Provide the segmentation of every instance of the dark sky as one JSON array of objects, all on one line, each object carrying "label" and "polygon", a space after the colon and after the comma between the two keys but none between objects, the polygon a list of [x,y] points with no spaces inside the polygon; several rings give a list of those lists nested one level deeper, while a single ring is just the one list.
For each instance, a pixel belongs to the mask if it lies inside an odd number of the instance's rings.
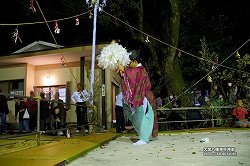
[{"label": "dark sky", "polygon": [[[18,27],[19,33],[22,43],[18,41],[16,45],[11,37],[12,37],[15,30],[18,26],[0,26],[0,56],[9,54],[35,41],[42,40],[48,42],[55,43],[48,28],[46,24],[35,24],[33,25],[19,25]],[[79,17],[80,21],[80,25],[78,26],[75,25],[75,18],[58,22],[61,32],[59,35],[54,33],[55,22],[49,23],[49,25],[59,45],[67,46],[87,44],[91,44],[92,40],[92,19],[89,19],[89,14],[86,15]],[[36,7],[37,12],[33,14],[29,8],[29,0],[27,2],[19,0],[15,0],[15,4],[13,1],[6,1],[4,5],[0,5],[0,24],[16,23],[31,22],[40,21],[44,21],[38,8]],[[86,8],[79,11],[69,13],[63,12],[57,14],[58,10],[64,10],[60,8],[60,4],[54,4],[53,2],[45,1],[45,3],[41,3],[40,5],[42,9],[47,20],[52,20],[62,18],[79,14],[87,10]],[[50,9],[51,13],[48,12]]]},{"label": "dark sky", "polygon": [[[236,1],[232,0],[223,0],[219,1],[211,0],[207,1],[199,0],[198,7],[195,9],[204,14],[203,20],[197,20],[197,18],[191,19],[191,25],[189,25],[193,30],[191,33],[199,32],[198,38],[202,38],[202,34],[209,34],[211,41],[218,35],[214,33],[215,29],[207,29],[212,24],[220,24],[218,17],[221,17],[224,27],[221,28],[224,36],[232,36],[234,40],[232,44],[238,45],[249,38],[250,34],[250,29],[248,21],[250,17],[250,12],[248,2],[247,0]],[[41,40],[54,43],[50,33],[46,25],[44,24],[38,24],[34,25],[23,25],[18,27],[20,36],[23,43],[17,42],[16,46],[11,36],[17,26],[0,26],[0,56],[9,54],[35,41]],[[61,34],[59,35],[54,34],[57,40],[60,45],[69,46],[87,44],[91,44],[92,40],[92,20],[88,18],[89,14],[80,17],[80,26],[75,26],[75,19],[59,22],[59,26],[61,30]],[[0,6],[0,24],[5,23],[15,23],[40,21],[42,20],[40,12],[37,7],[37,12],[33,14],[29,9],[29,0],[17,0],[13,1],[5,1]],[[48,1],[50,0],[39,1],[42,9],[47,19],[50,20],[75,15],[87,10],[86,8],[76,11],[68,12],[62,5],[58,4],[58,0]],[[111,40],[114,36],[114,32],[100,33],[102,30],[98,24],[97,34],[98,36],[97,41],[99,42]],[[55,23],[50,23],[51,30],[53,30]],[[61,11],[65,9],[65,13]]]}]

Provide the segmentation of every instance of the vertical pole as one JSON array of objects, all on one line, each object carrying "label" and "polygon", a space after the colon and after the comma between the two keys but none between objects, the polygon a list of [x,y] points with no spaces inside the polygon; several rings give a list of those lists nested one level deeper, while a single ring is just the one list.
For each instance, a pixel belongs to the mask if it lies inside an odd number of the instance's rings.
[{"label": "vertical pole", "polygon": [[214,109],[212,108],[211,112],[212,110],[212,128],[214,128]]},{"label": "vertical pole", "polygon": [[84,81],[84,67],[85,57],[80,57],[80,82],[83,83]]},{"label": "vertical pole", "polygon": [[[102,96],[102,129],[106,129],[107,123],[107,118],[106,103],[106,94],[103,95]],[[105,77],[106,73],[105,75],[105,70],[102,70],[102,85],[105,85],[106,87],[106,82]],[[104,92],[106,93],[106,91]]]},{"label": "vertical pole", "polygon": [[99,5],[99,0],[97,0],[94,8],[94,12],[93,27],[93,34],[92,49],[92,57],[91,72],[91,79],[90,92],[92,97],[90,102],[92,103],[90,104],[93,104],[94,92],[93,88],[94,84],[94,78],[95,62],[96,46],[96,28],[97,16],[97,12]]},{"label": "vertical pole", "polygon": [[37,100],[37,108],[38,106],[37,111],[37,136],[36,134],[37,138],[37,144],[39,147],[40,143],[40,100]]}]

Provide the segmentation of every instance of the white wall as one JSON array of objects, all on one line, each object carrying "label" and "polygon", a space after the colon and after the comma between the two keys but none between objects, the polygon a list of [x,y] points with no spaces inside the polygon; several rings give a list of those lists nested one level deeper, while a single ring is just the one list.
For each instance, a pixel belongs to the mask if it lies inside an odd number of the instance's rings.
[{"label": "white wall", "polygon": [[34,85],[35,86],[45,86],[58,85],[62,85],[66,84],[67,81],[73,81],[73,79],[69,70],[70,69],[64,68],[55,69],[51,69],[47,68],[49,69],[39,70],[35,70]]},{"label": "white wall", "polygon": [[0,68],[0,81],[10,80],[25,79],[26,79],[26,65],[21,65],[19,66],[13,66],[12,68],[12,66],[4,68]]},{"label": "white wall", "polygon": [[25,86],[26,84],[25,92],[24,92],[26,96],[29,96],[29,93],[32,89],[33,91],[34,81],[35,71],[35,67],[33,65],[27,64],[27,66],[26,79],[24,80]]},{"label": "white wall", "polygon": [[[27,66],[26,64],[22,65],[11,66],[0,68],[0,81],[14,80],[18,79],[22,79],[26,80]],[[14,101],[10,100],[12,101],[8,101],[8,105],[10,112],[7,116],[7,122],[10,123],[15,123],[15,105]],[[25,92],[25,86],[24,88],[24,94]]]},{"label": "white wall", "polygon": [[[70,81],[71,83],[71,90],[70,88],[71,94],[76,90],[76,86],[77,84],[80,80],[80,67],[78,66],[71,67],[71,72],[68,67],[63,67],[60,65],[47,65],[45,66],[39,66],[35,67],[35,73],[34,82],[34,86],[42,86],[61,85],[65,85],[67,81]],[[67,122],[76,122],[76,119],[75,106],[71,106],[71,108],[68,112],[67,110]],[[76,77],[76,81],[75,79]]]}]

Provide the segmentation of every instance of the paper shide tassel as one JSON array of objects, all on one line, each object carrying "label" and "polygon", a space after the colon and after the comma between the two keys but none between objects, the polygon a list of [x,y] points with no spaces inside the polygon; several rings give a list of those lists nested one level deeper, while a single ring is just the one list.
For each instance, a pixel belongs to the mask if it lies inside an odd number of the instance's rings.
[{"label": "paper shide tassel", "polygon": [[146,43],[149,43],[150,41],[148,37],[148,35],[145,40]]},{"label": "paper shide tassel", "polygon": [[211,83],[212,82],[213,82],[212,78],[213,77],[209,76],[207,77],[207,81]]},{"label": "paper shide tassel", "polygon": [[88,13],[90,14],[89,17],[89,19],[92,19],[93,17],[93,13],[92,12]]},{"label": "paper shide tassel", "polygon": [[79,19],[80,18],[76,17],[76,21],[75,25],[78,26],[79,26]]},{"label": "paper shide tassel", "polygon": [[58,22],[56,20],[55,24],[54,31],[56,34],[60,34],[60,29],[58,25]]},{"label": "paper shide tassel", "polygon": [[36,11],[36,10],[34,6],[34,0],[30,0],[30,8],[34,14]]},{"label": "paper shide tassel", "polygon": [[[107,0],[99,0],[99,5],[98,3],[99,6],[98,7],[99,11],[102,11],[105,6],[106,6]],[[86,4],[90,7],[92,7],[96,4],[97,0],[86,0]]]},{"label": "paper shide tassel", "polygon": [[22,43],[22,41],[19,35],[18,26],[13,33],[12,39],[13,37],[14,39],[15,44],[17,44],[17,40],[21,41],[19,42]]}]

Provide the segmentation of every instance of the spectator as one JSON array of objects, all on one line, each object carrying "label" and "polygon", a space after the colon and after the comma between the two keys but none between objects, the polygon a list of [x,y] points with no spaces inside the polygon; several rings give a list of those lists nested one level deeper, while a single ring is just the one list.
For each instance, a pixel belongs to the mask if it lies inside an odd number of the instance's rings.
[{"label": "spectator", "polygon": [[250,127],[250,122],[248,120],[248,113],[247,109],[243,107],[243,103],[242,100],[238,99],[240,100],[237,100],[237,104],[235,109],[234,107],[232,114],[233,118],[235,121],[235,126],[238,127]]},{"label": "spectator", "polygon": [[123,107],[123,95],[121,91],[116,97],[116,104],[115,108],[116,118],[116,133],[122,133],[125,129],[125,121]]},{"label": "spectator", "polygon": [[49,115],[49,105],[48,101],[45,100],[45,94],[46,93],[42,92],[40,94],[41,99],[40,104],[40,130],[45,131],[47,126],[47,121],[49,118],[48,119]]},{"label": "spectator", "polygon": [[214,100],[215,99],[219,97],[220,93],[218,89],[218,85],[216,84],[214,84],[211,90],[210,97],[210,101],[213,102]]},{"label": "spectator", "polygon": [[17,116],[19,113],[19,118],[18,120],[19,124],[19,128],[20,132],[24,132],[22,131],[28,132],[29,130],[29,115],[27,107],[23,101],[21,101],[19,97],[14,97],[15,103],[15,120],[17,120]]},{"label": "spectator", "polygon": [[162,102],[163,102],[160,96],[155,99],[155,104],[157,108],[160,107],[162,107]]},{"label": "spectator", "polygon": [[207,105],[206,98],[206,91],[202,90],[201,92],[201,96],[197,99],[201,107],[202,106],[206,106]]},{"label": "spectator", "polygon": [[[6,127],[7,129],[6,124],[6,116],[9,112],[9,110],[6,97],[2,94],[0,94],[0,108],[1,124],[1,134],[4,134],[2,135],[6,134]],[[2,93],[2,90],[0,90],[0,93]]]},{"label": "spectator", "polygon": [[73,103],[78,105],[76,107],[77,122],[77,126],[79,126],[76,131],[77,132],[79,132],[81,129],[80,125],[85,125],[85,130],[84,130],[87,134],[88,130],[88,126],[87,111],[87,99],[88,101],[90,96],[89,94],[85,89],[84,91],[84,87],[82,83],[78,83],[77,86],[77,91],[72,94],[71,98]]},{"label": "spectator", "polygon": [[28,98],[26,102],[25,102],[29,111],[30,119],[30,124],[29,124],[31,132],[32,131],[36,131],[37,125],[37,102],[35,98],[35,94],[34,91],[30,91],[30,98]]},{"label": "spectator", "polygon": [[[66,123],[66,109],[64,107],[63,100],[59,99],[59,92],[56,92],[54,96],[56,98],[52,100],[51,105],[51,109],[50,118],[52,129],[55,129],[64,128]],[[61,131],[58,131],[57,135],[63,135],[65,134]]]}]

